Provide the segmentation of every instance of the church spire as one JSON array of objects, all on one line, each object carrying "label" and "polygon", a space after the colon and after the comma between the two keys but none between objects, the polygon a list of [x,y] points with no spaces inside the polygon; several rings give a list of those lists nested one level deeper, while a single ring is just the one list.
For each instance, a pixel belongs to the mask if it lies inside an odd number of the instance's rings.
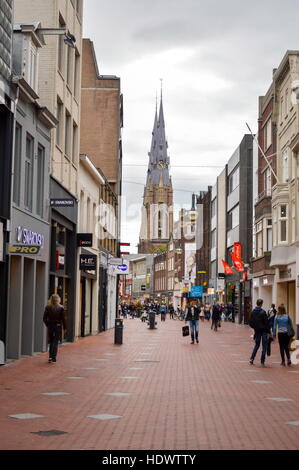
[{"label": "church spire", "polygon": [[152,135],[151,149],[149,153],[148,182],[155,185],[159,185],[162,177],[163,184],[167,185],[171,185],[171,180],[169,175],[169,171],[168,167],[169,163],[169,158],[167,154],[168,144],[166,139],[165,130],[165,125],[163,105],[163,101],[162,80],[161,81],[161,97],[160,101],[159,116],[157,110],[157,99],[156,102],[156,108],[154,124]]}]

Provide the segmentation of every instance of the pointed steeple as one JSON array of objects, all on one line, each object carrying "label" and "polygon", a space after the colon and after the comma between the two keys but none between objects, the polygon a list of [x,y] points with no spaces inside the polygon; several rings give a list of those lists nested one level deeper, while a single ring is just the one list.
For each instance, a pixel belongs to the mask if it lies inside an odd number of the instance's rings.
[{"label": "pointed steeple", "polygon": [[159,117],[157,111],[157,100],[156,103],[156,108],[153,132],[152,133],[151,149],[149,153],[148,182],[155,185],[159,185],[162,177],[163,184],[167,185],[171,185],[171,180],[169,175],[169,171],[168,167],[169,163],[169,158],[167,154],[168,146],[165,133],[165,125],[163,105],[163,101],[162,86],[161,89],[161,96],[159,112]]}]

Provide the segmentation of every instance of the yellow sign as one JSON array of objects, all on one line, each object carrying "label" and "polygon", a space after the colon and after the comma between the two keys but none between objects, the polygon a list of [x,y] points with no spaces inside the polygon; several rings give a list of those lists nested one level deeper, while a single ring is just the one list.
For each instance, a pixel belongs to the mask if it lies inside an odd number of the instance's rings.
[{"label": "yellow sign", "polygon": [[8,253],[15,254],[26,254],[35,255],[39,253],[40,247],[41,246],[25,245],[12,245],[8,247]]}]

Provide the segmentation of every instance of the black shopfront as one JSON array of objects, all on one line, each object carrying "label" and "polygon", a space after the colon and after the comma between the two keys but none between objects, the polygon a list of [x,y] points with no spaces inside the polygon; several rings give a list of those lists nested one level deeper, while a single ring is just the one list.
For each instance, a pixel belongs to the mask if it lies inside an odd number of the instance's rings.
[{"label": "black shopfront", "polygon": [[63,339],[70,341],[74,341],[75,330],[76,292],[77,252],[77,243],[76,239],[77,221],[77,199],[63,187],[52,176],[50,180],[51,229],[50,272],[49,287],[49,296],[54,293],[58,294],[65,309],[67,324],[67,334]]}]

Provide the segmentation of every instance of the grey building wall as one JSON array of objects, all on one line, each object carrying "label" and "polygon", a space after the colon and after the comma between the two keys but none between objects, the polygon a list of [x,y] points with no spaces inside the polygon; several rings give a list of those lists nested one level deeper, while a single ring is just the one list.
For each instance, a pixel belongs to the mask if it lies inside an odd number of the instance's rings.
[{"label": "grey building wall", "polygon": [[[16,176],[14,180],[14,185],[19,187],[18,196],[12,203],[11,220],[10,245],[31,244],[40,244],[40,249],[38,255],[18,254],[9,254],[8,310],[7,321],[7,357],[11,359],[17,359],[24,355],[28,355],[46,350],[46,332],[43,322],[43,313],[48,297],[48,282],[50,243],[49,205],[49,176],[50,154],[50,130],[39,117],[38,109],[35,104],[27,103],[20,93],[16,114],[16,122],[21,130],[20,144],[14,155],[14,165]],[[25,194],[27,183],[25,179],[26,143],[27,135],[31,135],[33,146],[32,199],[32,209],[25,208]],[[43,174],[38,174],[38,149],[40,145],[44,150],[44,159]],[[43,212],[42,216],[38,214],[37,208],[39,204],[38,196],[43,187],[43,197],[42,204]],[[30,234],[27,239],[25,233]],[[30,242],[30,236],[34,237]]]}]

